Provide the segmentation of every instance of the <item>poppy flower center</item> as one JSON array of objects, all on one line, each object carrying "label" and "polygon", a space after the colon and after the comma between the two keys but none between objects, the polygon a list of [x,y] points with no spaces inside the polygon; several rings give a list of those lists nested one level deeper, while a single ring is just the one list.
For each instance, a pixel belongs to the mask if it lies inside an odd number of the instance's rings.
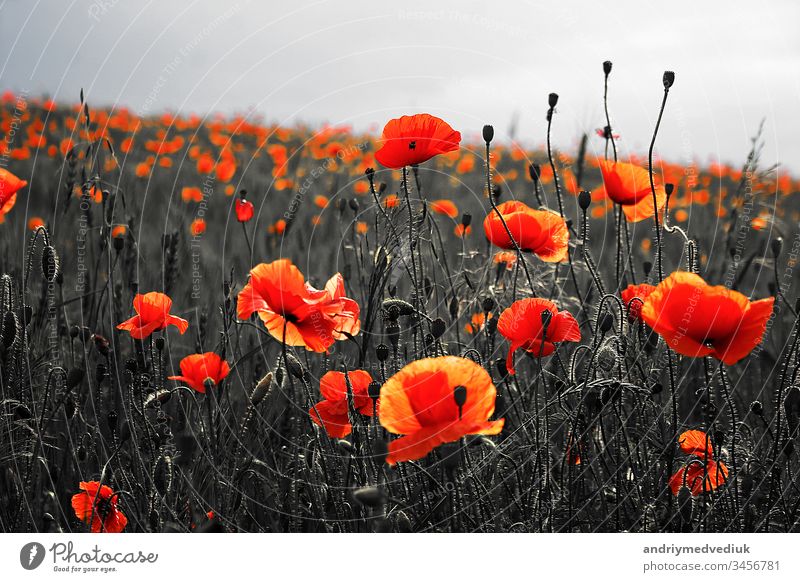
[{"label": "poppy flower center", "polygon": [[295,324],[299,322],[299,318],[294,314],[290,312],[284,312],[283,315],[284,319],[289,322]]},{"label": "poppy flower center", "polygon": [[409,150],[415,150],[416,148],[416,141],[412,140],[409,144]]}]

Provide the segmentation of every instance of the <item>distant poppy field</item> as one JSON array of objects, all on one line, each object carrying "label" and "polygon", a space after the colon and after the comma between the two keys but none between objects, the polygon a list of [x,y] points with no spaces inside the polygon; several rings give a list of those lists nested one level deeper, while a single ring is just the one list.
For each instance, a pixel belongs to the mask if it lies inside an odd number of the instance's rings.
[{"label": "distant poppy field", "polygon": [[[412,111],[366,133],[346,126],[278,126],[256,116],[139,116],[124,107],[94,107],[80,95],[75,105],[6,92],[0,99],[0,526],[2,532],[790,532],[800,531],[800,358],[798,353],[800,180],[762,158],[760,128],[736,166],[658,158],[658,134],[676,74],[663,73],[663,100],[652,104],[654,127],[615,127],[612,64],[597,66],[597,87],[607,92],[597,132],[556,144],[550,129],[559,122],[557,93],[535,97],[548,126],[535,148],[497,137],[492,126],[452,127],[445,117]],[[647,151],[630,151],[633,142],[651,144]]]}]

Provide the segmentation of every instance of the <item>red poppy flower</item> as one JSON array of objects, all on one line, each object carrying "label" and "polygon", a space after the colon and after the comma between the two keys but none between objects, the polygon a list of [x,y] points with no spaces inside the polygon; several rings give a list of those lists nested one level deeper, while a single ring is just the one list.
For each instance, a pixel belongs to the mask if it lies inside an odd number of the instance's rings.
[{"label": "red poppy flower", "polygon": [[698,457],[701,461],[691,461],[670,477],[669,484],[673,494],[677,495],[681,487],[685,486],[689,488],[694,496],[700,495],[704,491],[713,491],[726,482],[729,473],[727,468],[723,462],[714,460],[712,443],[705,432],[697,430],[690,430],[682,433],[678,439],[682,452]]},{"label": "red poppy flower", "polygon": [[207,224],[205,220],[201,218],[196,218],[190,225],[190,232],[193,237],[197,237],[201,235],[206,232],[207,228]]},{"label": "red poppy flower", "polygon": [[206,383],[209,379],[215,386],[221,383],[230,371],[230,367],[227,362],[214,352],[205,352],[207,353],[189,355],[181,360],[180,365],[181,375],[175,376],[169,376],[168,379],[182,382],[200,393],[206,393]]},{"label": "red poppy flower", "polygon": [[6,214],[12,209],[15,204],[18,191],[27,185],[27,181],[22,180],[4,168],[0,168],[0,224],[4,221]]},{"label": "red poppy flower", "polygon": [[[535,210],[521,202],[512,200],[502,203],[497,207],[520,250],[534,253],[544,262],[559,262],[566,259],[568,251],[569,232],[565,220],[555,213],[548,210]],[[485,219],[483,225],[487,239],[494,245],[507,250],[515,249],[501,219],[496,210],[491,210]]]},{"label": "red poppy flower", "polygon": [[[518,349],[523,349],[536,357],[551,355],[555,349],[555,343],[565,341],[578,342],[581,338],[579,327],[576,320],[569,312],[563,311],[559,312],[555,303],[541,298],[529,298],[514,302],[511,306],[503,311],[498,321],[497,329],[510,343],[506,361],[506,368],[511,375],[515,374],[513,363],[514,352]],[[542,316],[549,311],[549,322],[543,339],[543,325]]]},{"label": "red poppy flower", "polygon": [[253,218],[254,214],[254,205],[250,201],[243,199],[237,199],[235,203],[235,210],[238,221],[244,223],[249,221]]},{"label": "red poppy flower", "polygon": [[502,431],[504,420],[488,421],[495,409],[496,389],[488,372],[471,360],[455,356],[444,356],[418,360],[408,364],[386,382],[381,390],[381,404],[379,414],[381,425],[391,433],[407,435],[390,442],[387,462],[393,466],[397,462],[420,459],[443,443],[454,442],[469,434],[495,435]]},{"label": "red poppy flower", "polygon": [[430,208],[433,212],[447,216],[451,218],[456,218],[458,215],[458,208],[452,201],[445,199],[430,201]]},{"label": "red poppy flower", "polygon": [[399,118],[390,120],[384,128],[380,142],[382,146],[375,154],[375,159],[385,167],[398,169],[407,166],[422,163],[437,155],[457,150],[461,140],[461,134],[451,128],[444,120],[428,114],[418,114],[410,116],[403,116]]},{"label": "red poppy flower", "polygon": [[119,533],[127,526],[127,517],[117,508],[118,497],[108,485],[101,485],[96,481],[91,482],[80,482],[79,487],[81,491],[72,497],[71,504],[78,519],[91,525],[91,533],[103,532],[110,533]]},{"label": "red poppy flower", "polygon": [[[655,215],[649,172],[645,169],[629,163],[601,160],[599,163],[607,196],[616,203],[621,205],[626,217],[629,222],[638,222]],[[663,185],[655,183],[656,200],[659,212],[666,203],[667,196]]]},{"label": "red poppy flower", "polygon": [[[724,463],[708,459],[705,463],[705,467],[702,461],[696,461],[692,462],[678,470],[669,480],[669,485],[674,495],[677,495],[681,487],[686,486],[691,490],[693,496],[698,496],[705,490],[706,492],[713,491],[726,482],[729,472]],[[706,471],[705,486],[703,476]]]},{"label": "red poppy flower", "polygon": [[625,289],[621,291],[621,297],[629,311],[628,316],[630,321],[641,320],[641,310],[643,303],[650,294],[656,287],[647,283],[636,285],[630,285]]},{"label": "red poppy flower", "polygon": [[169,325],[175,325],[181,334],[185,333],[189,325],[187,321],[169,313],[172,305],[172,299],[164,294],[157,292],[152,292],[145,294],[137,294],[133,301],[133,307],[137,315],[118,325],[117,329],[130,332],[132,339],[143,339],[149,336],[155,331],[164,329]]},{"label": "red poppy flower", "polygon": [[650,293],[641,309],[641,316],[644,322],[663,338],[670,348],[682,355],[693,357],[702,357],[710,355],[729,365],[734,364],[746,356],[760,343],[773,309],[774,297],[750,302],[743,294],[721,286],[710,286],[698,275],[686,272],[675,272],[665,279]]},{"label": "red poppy flower", "polygon": [[303,274],[287,259],[280,259],[268,264],[264,263],[258,265],[250,271],[250,280],[239,294],[237,311],[239,319],[247,319],[254,313],[258,314],[270,334],[277,340],[292,346],[304,346],[308,351],[325,352],[336,340],[347,339],[345,334],[356,335],[360,329],[358,303],[345,296],[344,281],[340,274],[334,275],[328,282],[324,290],[318,290],[306,283]]},{"label": "red poppy flower", "polygon": [[235,174],[236,170],[236,160],[231,156],[224,156],[218,163],[216,166],[216,177],[221,182],[227,182],[231,180]]},{"label": "red poppy flower", "polygon": [[[320,379],[320,391],[323,399],[308,411],[314,423],[323,427],[331,438],[343,438],[350,434],[352,427],[348,413],[347,392],[347,383],[344,372],[329,371]],[[373,379],[368,372],[361,370],[354,370],[347,373],[351,388],[354,407],[362,414],[366,416],[373,416],[373,403],[368,393],[368,388]]]}]

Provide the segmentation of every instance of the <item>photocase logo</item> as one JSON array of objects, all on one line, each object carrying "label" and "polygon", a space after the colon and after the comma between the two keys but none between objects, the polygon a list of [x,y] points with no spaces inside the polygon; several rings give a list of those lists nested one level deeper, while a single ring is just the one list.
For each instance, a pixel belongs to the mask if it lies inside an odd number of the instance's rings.
[{"label": "photocase logo", "polygon": [[27,570],[33,570],[40,566],[44,559],[46,552],[44,546],[37,542],[30,542],[23,546],[20,552],[20,562],[23,568]]}]

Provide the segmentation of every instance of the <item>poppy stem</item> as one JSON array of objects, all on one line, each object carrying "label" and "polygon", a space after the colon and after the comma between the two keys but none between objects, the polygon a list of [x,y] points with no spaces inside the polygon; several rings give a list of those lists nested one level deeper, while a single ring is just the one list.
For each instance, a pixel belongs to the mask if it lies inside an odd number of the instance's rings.
[{"label": "poppy stem", "polygon": [[604,109],[606,121],[606,159],[607,157],[607,148],[609,140],[612,146],[614,161],[618,162],[617,151],[613,135],[608,106],[608,80],[611,70],[611,62],[605,61],[609,64],[606,68],[604,65]]},{"label": "poppy stem", "polygon": [[650,186],[654,208],[655,233],[656,245],[656,255],[658,282],[663,281],[663,253],[661,237],[661,228],[659,222],[659,212],[653,173],[653,152],[656,139],[665,108],[670,86],[665,81],[663,97],[656,124],[650,144],[648,154],[648,170]]}]

